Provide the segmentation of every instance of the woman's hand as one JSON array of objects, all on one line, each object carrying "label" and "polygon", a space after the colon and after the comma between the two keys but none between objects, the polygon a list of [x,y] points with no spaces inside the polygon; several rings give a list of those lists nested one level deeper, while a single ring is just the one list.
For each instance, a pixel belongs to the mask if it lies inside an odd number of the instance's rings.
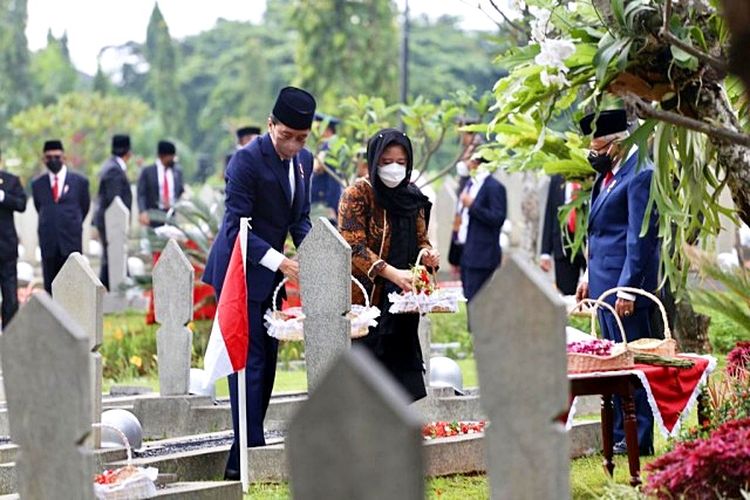
[{"label": "woman's hand", "polygon": [[440,263],[440,254],[438,250],[434,249],[428,249],[424,254],[422,258],[422,264],[429,267],[435,268],[439,267]]},{"label": "woman's hand", "polygon": [[398,286],[405,292],[412,291],[412,273],[407,270],[400,270],[388,264],[381,273],[381,276]]}]

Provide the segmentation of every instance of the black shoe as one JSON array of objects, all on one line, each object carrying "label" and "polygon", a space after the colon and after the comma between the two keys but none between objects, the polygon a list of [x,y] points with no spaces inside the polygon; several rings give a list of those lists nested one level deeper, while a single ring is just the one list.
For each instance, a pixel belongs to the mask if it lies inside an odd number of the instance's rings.
[{"label": "black shoe", "polygon": [[224,480],[233,481],[238,481],[241,479],[240,475],[240,471],[233,469],[226,468],[224,476]]},{"label": "black shoe", "polygon": [[646,456],[650,456],[654,455],[654,449],[652,448],[648,449],[639,449],[639,454],[641,457]]},{"label": "black shoe", "polygon": [[627,448],[626,443],[624,440],[618,442],[614,444],[613,449],[613,454],[618,455],[626,455],[627,453]]}]

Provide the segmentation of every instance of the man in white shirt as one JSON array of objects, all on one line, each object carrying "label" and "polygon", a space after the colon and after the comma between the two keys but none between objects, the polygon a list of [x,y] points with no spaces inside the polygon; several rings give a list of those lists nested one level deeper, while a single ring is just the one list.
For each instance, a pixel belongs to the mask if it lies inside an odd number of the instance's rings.
[{"label": "man in white shirt", "polygon": [[[222,225],[210,251],[202,281],[214,286],[217,296],[221,294],[232,248],[239,231],[240,218],[250,217],[252,227],[247,239],[247,266],[248,316],[250,324],[250,340],[246,370],[248,446],[265,446],[263,424],[275,377],[278,341],[268,335],[263,319],[264,312],[271,306],[273,290],[284,276],[294,281],[298,279],[299,263],[283,255],[286,238],[290,234],[297,249],[311,228],[310,217],[310,183],[313,167],[313,155],[304,148],[312,125],[316,104],[312,95],[302,89],[287,87],[281,90],[268,121],[268,132],[234,154],[226,170],[226,210]],[[239,447],[236,439],[238,426],[237,374],[229,376],[229,382],[235,440],[231,449],[225,475],[229,479],[239,479]]]},{"label": "man in white shirt", "polygon": [[176,204],[184,191],[182,171],[176,162],[176,146],[171,142],[162,140],[158,142],[156,163],[143,168],[140,174],[137,186],[137,198],[139,210],[139,222],[145,226],[158,227],[163,225],[167,212]]}]

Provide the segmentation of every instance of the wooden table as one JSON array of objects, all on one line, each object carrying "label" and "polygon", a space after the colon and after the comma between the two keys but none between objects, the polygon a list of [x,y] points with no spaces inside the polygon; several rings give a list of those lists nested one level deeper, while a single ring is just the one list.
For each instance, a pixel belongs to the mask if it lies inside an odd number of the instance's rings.
[{"label": "wooden table", "polygon": [[627,374],[599,375],[592,377],[581,377],[569,378],[571,399],[577,396],[594,395],[602,395],[601,417],[602,439],[605,468],[612,477],[614,469],[613,454],[614,441],[613,439],[614,427],[613,412],[614,408],[612,396],[620,396],[624,415],[624,427],[630,476],[630,485],[635,486],[641,484],[639,451],[634,396],[634,390],[641,387],[641,383],[637,375]]}]

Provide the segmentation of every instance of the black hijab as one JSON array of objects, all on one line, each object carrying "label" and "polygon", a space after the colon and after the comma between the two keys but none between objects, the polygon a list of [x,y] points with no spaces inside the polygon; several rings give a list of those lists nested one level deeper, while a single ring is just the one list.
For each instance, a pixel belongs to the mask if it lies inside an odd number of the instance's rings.
[{"label": "black hijab", "polygon": [[[413,154],[411,142],[404,132],[390,128],[379,131],[369,140],[367,150],[368,168],[377,203],[385,209],[391,229],[391,244],[387,261],[393,266],[400,269],[408,269],[415,263],[418,252],[417,235],[417,218],[420,210],[424,210],[425,222],[429,220],[431,204],[428,198],[410,181],[413,168]],[[406,177],[399,185],[394,188],[387,187],[378,176],[378,167],[379,161],[386,148],[392,145],[401,145],[407,153]]]}]

